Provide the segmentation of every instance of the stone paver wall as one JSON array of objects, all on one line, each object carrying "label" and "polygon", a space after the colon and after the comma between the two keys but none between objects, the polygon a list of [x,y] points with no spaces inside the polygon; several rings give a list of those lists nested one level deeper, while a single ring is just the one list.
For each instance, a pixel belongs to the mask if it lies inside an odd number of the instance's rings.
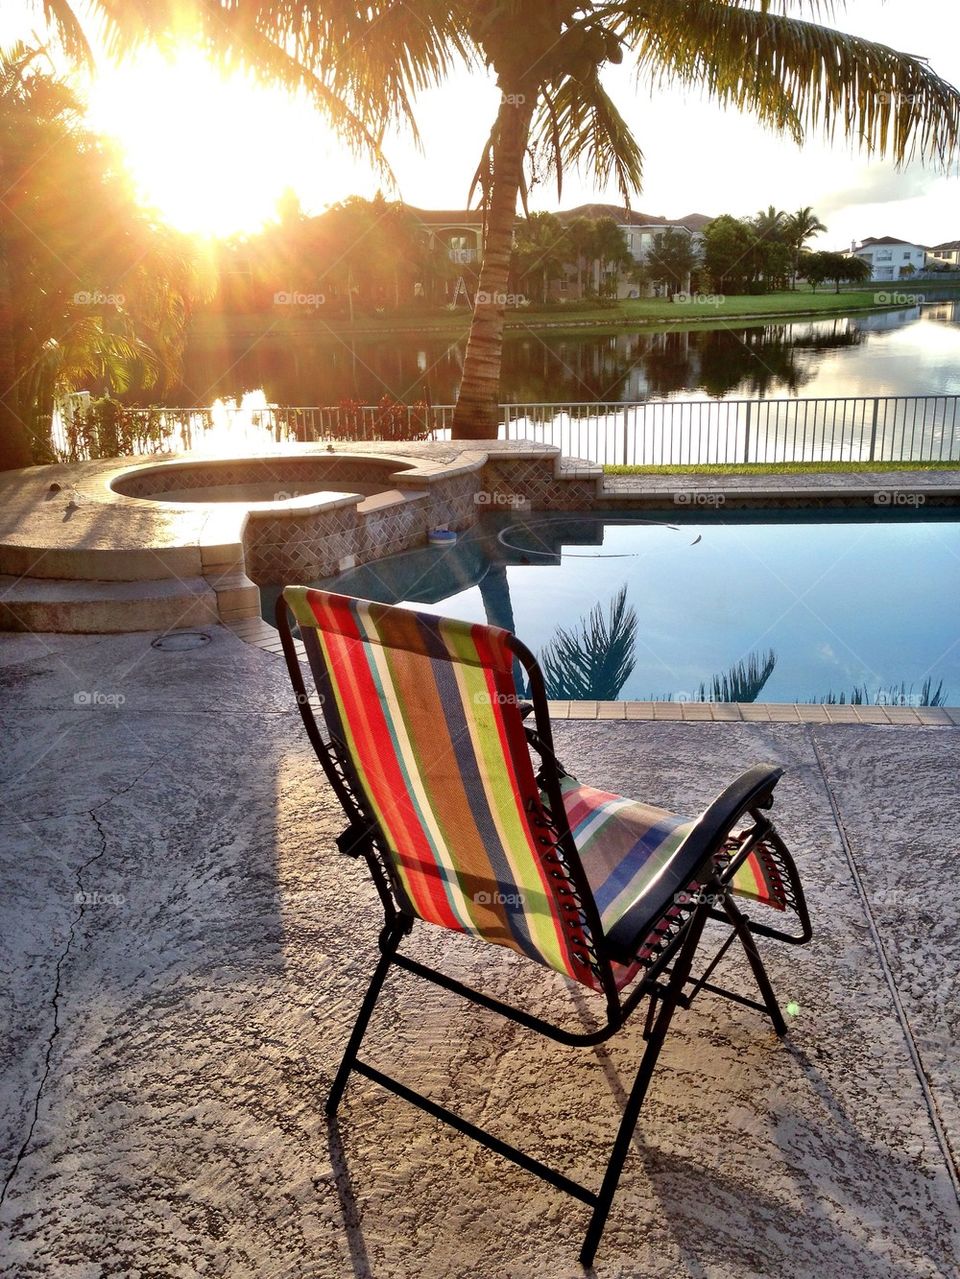
[{"label": "stone paver wall", "polygon": [[359,559],[362,543],[362,519],[354,505],[318,511],[258,513],[248,519],[244,529],[243,542],[246,575],[259,586],[294,581],[310,582],[336,573]]},{"label": "stone paver wall", "polygon": [[512,501],[535,510],[588,510],[595,505],[597,497],[596,479],[581,477],[568,478],[558,474],[554,458],[509,459],[505,457],[488,460],[482,471],[482,488],[489,496],[493,505]]}]

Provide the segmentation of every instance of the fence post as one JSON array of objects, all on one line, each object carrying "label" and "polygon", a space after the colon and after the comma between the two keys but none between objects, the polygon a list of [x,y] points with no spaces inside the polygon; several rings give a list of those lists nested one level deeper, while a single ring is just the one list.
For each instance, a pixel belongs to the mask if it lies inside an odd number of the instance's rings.
[{"label": "fence post", "polygon": [[875,450],[878,425],[879,407],[879,397],[875,397],[873,403],[873,412],[869,454],[868,461],[875,461]]},{"label": "fence post", "polygon": [[625,406],[623,412],[622,435],[622,465],[627,466],[628,435],[629,415],[629,408]]},{"label": "fence post", "polygon": [[745,464],[749,462],[749,453],[751,429],[751,425],[753,402],[748,400],[746,408],[746,417],[743,460]]}]

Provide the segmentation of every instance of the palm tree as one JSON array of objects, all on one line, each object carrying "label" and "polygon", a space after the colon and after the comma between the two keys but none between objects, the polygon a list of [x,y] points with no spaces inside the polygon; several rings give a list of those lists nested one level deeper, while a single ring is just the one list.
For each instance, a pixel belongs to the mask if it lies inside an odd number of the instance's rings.
[{"label": "palm tree", "polygon": [[570,251],[567,243],[565,227],[553,213],[531,213],[517,228],[515,243],[515,270],[521,287],[525,292],[535,282],[540,302],[548,301],[549,281],[562,275]]},{"label": "palm tree", "polygon": [[[389,0],[297,0],[214,0],[192,8],[200,37],[225,56],[242,57],[264,74],[312,92],[350,142],[377,150],[390,121],[415,122],[413,98],[422,89],[442,82],[455,65],[485,65],[495,75],[502,99],[475,177],[486,215],[485,251],[453,430],[459,439],[496,436],[503,332],[514,228],[527,154],[546,159],[561,188],[565,167],[585,166],[600,186],[615,179],[625,202],[641,185],[643,153],[602,84],[601,68],[630,54],[640,75],[655,87],[671,83],[704,91],[720,105],[754,113],[761,122],[802,140],[812,126],[854,137],[873,154],[890,154],[899,164],[915,157],[949,161],[960,143],[960,94],[921,59],[746,0],[409,0],[401,5]],[[176,2],[123,6],[96,0],[92,7],[113,23],[112,51],[119,52],[146,38],[162,39],[172,28]],[[68,0],[42,4],[72,40],[78,38]],[[815,18],[823,6],[819,0],[805,0]]]},{"label": "palm tree", "polygon": [[777,210],[774,205],[769,205],[767,209],[759,211],[752,221],[753,228],[759,240],[771,242],[779,242],[784,239],[787,225],[788,217],[786,213]]},{"label": "palm tree", "polygon": [[128,187],[101,146],[80,124],[80,105],[65,85],[35,66],[37,52],[18,47],[0,58],[0,275],[0,388],[0,469],[48,459],[50,422],[56,396],[90,380],[108,391],[177,381],[191,303],[207,290],[199,260],[185,237],[157,227],[135,206]]},{"label": "palm tree", "polygon": [[597,291],[602,296],[611,294],[616,295],[616,282],[621,270],[628,266],[632,266],[633,262],[624,233],[612,217],[603,217],[596,221],[592,252],[597,268]]},{"label": "palm tree", "polygon": [[667,296],[672,298],[677,291],[686,288],[699,259],[692,246],[690,235],[676,228],[670,228],[655,236],[654,246],[645,264],[647,278],[652,282],[665,285]]},{"label": "palm tree", "polygon": [[[817,123],[833,134],[837,125],[875,152],[888,152],[900,163],[916,154],[942,160],[956,151],[960,134],[960,95],[922,60],[812,23],[747,5],[743,0],[618,0],[590,5],[541,0],[486,0],[466,7],[463,27],[495,75],[503,97],[477,176],[487,214],[487,246],[479,286],[483,299],[497,299],[505,288],[514,213],[522,189],[524,151],[547,152],[560,185],[565,167],[583,162],[600,184],[615,177],[625,201],[641,186],[642,158],[639,145],[602,86],[599,71],[607,61],[619,62],[629,51],[641,73],[657,84],[674,83],[705,90],[720,104],[754,112],[762,122],[802,139],[807,128]],[[476,306],[453,429],[458,438],[496,436],[504,315],[493,301]]]},{"label": "palm tree", "polygon": [[794,256],[792,286],[795,290],[801,255],[805,250],[807,242],[813,235],[828,231],[828,227],[815,215],[812,206],[804,206],[787,217],[785,231]]},{"label": "palm tree", "polygon": [[583,272],[585,260],[590,261],[592,254],[592,247],[595,242],[596,234],[596,222],[592,219],[580,216],[572,220],[567,227],[567,238],[576,264],[577,274],[578,298],[584,297]]}]

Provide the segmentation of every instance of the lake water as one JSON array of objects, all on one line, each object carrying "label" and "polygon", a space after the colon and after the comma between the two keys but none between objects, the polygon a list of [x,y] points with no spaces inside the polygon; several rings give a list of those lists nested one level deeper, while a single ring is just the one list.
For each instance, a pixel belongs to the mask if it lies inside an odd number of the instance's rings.
[{"label": "lake water", "polygon": [[[921,704],[925,685],[947,705],[960,698],[960,523],[922,511],[905,518],[807,513],[772,514],[768,512],[677,520],[676,512],[644,520],[505,513],[486,516],[451,549],[423,548],[358,568],[320,585],[349,594],[506,627],[539,655],[561,626],[574,629],[598,602],[604,611],[622,586],[636,615],[635,669],[617,692],[596,690],[593,695],[636,699],[699,700],[701,688],[752,656],[774,655],[775,665],[758,698],[765,702],[805,702],[861,692],[864,699]],[[271,621],[274,592],[264,592],[264,615]]]},{"label": "lake water", "polygon": [[[636,401],[665,398],[687,399],[776,397],[950,395],[960,394],[960,304],[953,301],[895,311],[811,321],[661,332],[621,332],[615,335],[509,334],[505,344],[502,400],[509,402]],[[192,344],[187,351],[183,385],[168,393],[168,405],[208,404],[218,397],[240,401],[244,394],[262,392],[267,403],[283,405],[330,405],[347,398],[376,404],[385,394],[405,402],[454,403],[459,383],[466,340],[396,338],[354,342],[268,333],[256,339],[238,337]]]}]

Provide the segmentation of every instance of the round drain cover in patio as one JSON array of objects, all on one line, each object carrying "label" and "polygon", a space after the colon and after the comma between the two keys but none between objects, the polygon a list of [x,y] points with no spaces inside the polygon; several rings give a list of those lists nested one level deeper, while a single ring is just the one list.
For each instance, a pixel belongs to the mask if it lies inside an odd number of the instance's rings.
[{"label": "round drain cover in patio", "polygon": [[211,637],[206,633],[195,631],[175,631],[159,636],[150,642],[152,647],[163,651],[185,651],[199,648],[209,643]]}]

